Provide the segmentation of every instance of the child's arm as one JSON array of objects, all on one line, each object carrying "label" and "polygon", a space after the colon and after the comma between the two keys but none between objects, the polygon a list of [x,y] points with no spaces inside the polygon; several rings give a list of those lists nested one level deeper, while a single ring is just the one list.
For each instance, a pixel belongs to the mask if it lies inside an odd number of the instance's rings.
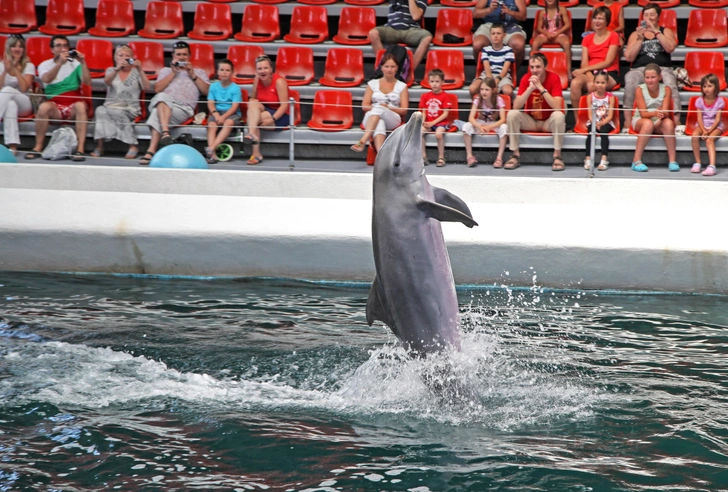
[{"label": "child's arm", "polygon": [[469,122],[476,128],[478,128],[477,118],[476,118],[478,111],[478,99],[477,99],[475,100],[474,100],[469,114],[468,121]]},{"label": "child's arm", "polygon": [[429,122],[431,126],[434,126],[446,120],[448,116],[449,112],[449,110],[447,109],[443,109],[441,115],[433,121]]},{"label": "child's arm", "polygon": [[723,110],[719,110],[716,112],[714,124],[711,126],[710,131],[711,132],[718,128],[718,127],[722,120],[722,114]]},{"label": "child's arm", "polygon": [[[697,112],[697,120],[698,126],[702,133],[704,134],[709,133],[704,126],[703,113],[702,109],[696,108]],[[716,119],[716,123],[717,123],[721,120]]]},{"label": "child's arm", "polygon": [[545,8],[542,10],[537,11],[536,16],[534,20],[534,24],[536,28],[536,35],[542,34],[548,38],[550,33],[543,26],[544,22],[543,21],[543,17],[546,12]]},{"label": "child's arm", "polygon": [[491,66],[487,58],[483,60],[483,70],[485,73],[487,78],[488,77],[493,77],[493,75],[491,70]]},{"label": "child's arm", "polygon": [[213,99],[209,99],[207,100],[208,112],[211,116],[212,115],[216,112],[216,105],[214,100]]},{"label": "child's arm", "polygon": [[[602,125],[606,125],[613,121],[615,115],[616,105],[617,101],[616,96],[611,96],[609,102],[609,109],[607,114],[603,120]],[[588,102],[591,104],[591,101]]]},{"label": "child's arm", "polygon": [[496,75],[496,81],[499,82],[509,74],[511,67],[511,62],[509,61],[505,61],[503,65],[502,69],[500,73]]},{"label": "child's arm", "polygon": [[506,116],[505,107],[501,107],[498,112],[499,116],[498,120],[489,125],[490,129],[494,130],[500,126],[506,123]]},{"label": "child's arm", "polygon": [[559,12],[563,21],[563,26],[558,30],[554,34],[554,38],[562,34],[566,34],[571,28],[571,22],[567,12],[566,8],[562,6],[559,7]]}]

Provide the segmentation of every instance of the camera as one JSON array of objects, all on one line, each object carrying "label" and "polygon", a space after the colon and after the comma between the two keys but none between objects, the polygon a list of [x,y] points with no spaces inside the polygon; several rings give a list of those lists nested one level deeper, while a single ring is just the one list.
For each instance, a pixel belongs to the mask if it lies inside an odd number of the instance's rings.
[{"label": "camera", "polygon": [[137,61],[133,58],[129,58],[126,60],[129,65],[134,65],[136,62]]},{"label": "camera", "polygon": [[70,50],[68,53],[70,59],[77,59],[78,55],[77,51],[75,50]]},{"label": "camera", "polygon": [[173,63],[172,61],[172,65],[178,68],[181,68],[187,65],[188,63],[189,62],[179,61],[174,61]]},{"label": "camera", "polygon": [[642,22],[641,20],[640,26],[644,29],[646,29],[648,26],[647,22],[643,20]]}]

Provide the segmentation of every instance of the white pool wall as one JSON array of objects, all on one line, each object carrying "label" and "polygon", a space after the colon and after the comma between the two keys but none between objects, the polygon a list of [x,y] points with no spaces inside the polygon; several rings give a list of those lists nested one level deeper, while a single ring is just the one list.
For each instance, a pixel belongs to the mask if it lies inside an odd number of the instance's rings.
[{"label": "white pool wall", "polygon": [[[213,276],[269,276],[332,280],[371,280],[374,274],[371,245],[371,176],[365,173],[338,173],[183,170],[43,164],[1,164],[0,169],[0,270],[131,273]],[[480,226],[470,229],[456,222],[442,225],[457,283],[568,288],[728,293],[728,233],[724,228],[728,197],[728,182],[646,179],[615,179],[431,176],[430,183],[455,193],[467,202]]]}]

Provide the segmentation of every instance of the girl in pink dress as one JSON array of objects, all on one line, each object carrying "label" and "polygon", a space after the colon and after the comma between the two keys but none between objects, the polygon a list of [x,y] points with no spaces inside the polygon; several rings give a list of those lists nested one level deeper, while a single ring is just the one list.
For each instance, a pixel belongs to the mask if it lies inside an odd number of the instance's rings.
[{"label": "girl in pink dress", "polygon": [[718,95],[719,89],[719,81],[717,76],[711,73],[703,77],[701,81],[701,88],[702,96],[697,98],[696,104],[697,112],[697,121],[691,139],[695,162],[691,169],[691,173],[700,173],[702,167],[701,163],[700,142],[705,141],[710,163],[702,173],[703,176],[714,176],[716,172],[716,152],[715,141],[722,135],[723,129],[722,115],[725,105],[724,99]]}]

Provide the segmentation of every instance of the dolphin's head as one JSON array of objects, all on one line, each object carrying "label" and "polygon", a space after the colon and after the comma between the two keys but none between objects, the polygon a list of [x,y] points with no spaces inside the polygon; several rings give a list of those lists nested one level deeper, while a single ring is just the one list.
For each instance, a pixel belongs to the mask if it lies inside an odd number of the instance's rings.
[{"label": "dolphin's head", "polygon": [[405,126],[401,126],[394,130],[384,143],[379,151],[375,162],[374,171],[375,179],[388,178],[406,182],[410,182],[419,178],[424,173],[424,165],[422,157],[422,112],[416,111]]}]

